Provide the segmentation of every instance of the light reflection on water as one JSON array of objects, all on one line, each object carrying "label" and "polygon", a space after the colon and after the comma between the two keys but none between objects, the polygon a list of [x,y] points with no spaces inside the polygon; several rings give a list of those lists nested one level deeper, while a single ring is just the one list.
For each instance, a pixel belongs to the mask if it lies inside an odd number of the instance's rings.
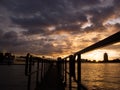
[{"label": "light reflection on water", "polygon": [[82,83],[86,85],[87,86],[89,90],[120,90],[120,64],[118,63],[82,63],[81,68],[81,73]]}]

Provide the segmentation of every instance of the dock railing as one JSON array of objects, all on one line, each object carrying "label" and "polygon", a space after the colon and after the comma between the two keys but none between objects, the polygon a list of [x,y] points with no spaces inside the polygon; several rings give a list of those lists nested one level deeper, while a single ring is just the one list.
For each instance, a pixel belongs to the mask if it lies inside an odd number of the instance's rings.
[{"label": "dock railing", "polygon": [[[116,33],[96,43],[86,48],[75,53],[64,58],[60,58],[60,57],[55,61],[54,60],[50,60],[42,58],[34,57],[29,54],[27,54],[26,59],[25,71],[25,75],[28,76],[28,89],[26,90],[31,90],[31,76],[34,74],[36,74],[36,88],[38,87],[39,83],[40,82],[42,81],[45,75],[46,71],[48,71],[48,69],[52,66],[54,62],[56,63],[58,71],[58,76],[59,80],[61,80],[63,82],[64,86],[67,86],[67,82],[69,78],[69,90],[72,90],[72,82],[74,81],[77,85],[77,90],[87,90],[87,88],[82,85],[81,82],[81,54],[83,54],[87,52],[92,51],[92,50],[100,48],[114,43],[120,42],[120,31]],[[34,63],[37,63],[36,70],[32,71],[32,66],[34,66]]]},{"label": "dock railing", "polygon": [[[31,88],[32,84],[31,86],[32,79],[32,75],[37,75],[35,76],[36,78],[36,83],[34,88],[38,89],[36,88],[40,86],[39,85],[42,81],[46,73],[50,68],[53,64],[54,60],[48,60],[43,58],[37,57],[35,57],[31,55],[28,53],[26,57],[25,71],[25,75],[28,76],[28,81],[27,90],[31,90]],[[35,68],[34,69],[34,70],[31,69]],[[35,64],[37,65],[34,65]]]},{"label": "dock railing", "polygon": [[[64,82],[67,86],[67,78],[69,78],[69,90],[72,90],[72,81],[74,80],[75,83],[76,81],[77,86],[77,90],[82,90],[80,89],[85,90],[87,90],[87,88],[82,85],[81,82],[81,54],[83,54],[90,51],[103,47],[109,45],[119,42],[120,42],[120,31],[116,33],[96,43],[88,47],[73,54],[61,59],[63,65],[60,66],[62,66],[61,70],[62,70],[61,74],[63,78],[64,76]],[[58,60],[60,63],[60,58]],[[77,67],[74,66],[77,65]],[[77,71],[77,72],[74,71],[78,70]],[[69,64],[66,63],[68,62]],[[72,79],[73,77],[73,80]]]}]

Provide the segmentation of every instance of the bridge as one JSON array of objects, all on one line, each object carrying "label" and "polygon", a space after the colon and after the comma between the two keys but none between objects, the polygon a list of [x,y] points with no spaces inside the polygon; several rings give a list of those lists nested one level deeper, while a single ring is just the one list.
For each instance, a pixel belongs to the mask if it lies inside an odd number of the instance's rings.
[{"label": "bridge", "polygon": [[[101,48],[105,46],[110,45],[115,43],[120,42],[120,31],[116,33],[94,44],[79,51],[67,56],[67,57],[62,58],[58,57],[57,60],[43,58],[37,57],[28,53],[25,58],[25,64],[22,66],[25,66],[25,71],[24,75],[26,76],[27,80],[26,79],[27,86],[26,90],[74,90],[75,87],[75,90],[87,90],[87,87],[83,86],[81,80],[81,55],[85,53],[96,49]],[[32,87],[33,85],[34,82],[34,87]],[[75,83],[74,87],[73,84],[73,83]]]}]

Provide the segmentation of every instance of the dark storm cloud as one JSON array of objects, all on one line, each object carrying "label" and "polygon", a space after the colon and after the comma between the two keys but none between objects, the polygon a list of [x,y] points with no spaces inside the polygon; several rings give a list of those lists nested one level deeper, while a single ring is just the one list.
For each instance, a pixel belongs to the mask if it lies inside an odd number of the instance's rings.
[{"label": "dark storm cloud", "polygon": [[93,28],[93,26],[95,30],[99,28],[104,28],[103,24],[108,18],[109,20],[109,17],[113,15],[114,11],[113,7],[105,7],[107,8],[102,8],[92,9],[86,12],[87,13],[93,17],[90,19],[93,24],[92,27],[89,28]]},{"label": "dark storm cloud", "polygon": [[[101,23],[112,14],[114,10],[113,7],[106,7],[98,8],[97,5],[101,4],[100,3],[100,0],[90,0],[92,1],[86,0],[55,0],[51,1],[47,0],[35,0],[37,1],[31,0],[11,0],[7,1],[5,0],[4,3],[8,9],[9,10],[13,13],[11,16],[11,18],[13,22],[21,25],[26,27],[30,25],[35,26],[33,25],[37,26],[40,25],[38,26],[44,25],[44,26],[62,23],[66,24],[78,21],[82,22],[86,22],[86,14],[90,14],[94,17],[92,19],[91,17],[91,22],[95,24],[95,25],[99,27],[103,24]],[[91,9],[85,12],[81,8],[84,6],[89,6],[90,8]],[[96,5],[96,7],[93,8],[91,7],[95,5]],[[78,7],[75,7],[76,6]]]},{"label": "dark storm cloud", "polygon": [[[60,15],[61,17],[64,12],[62,11],[65,9],[61,9],[63,10],[60,9],[65,7],[62,5],[60,0],[55,0],[51,2],[52,1],[46,0],[39,0],[33,1],[35,0],[28,0],[30,1],[26,0],[22,1],[16,0],[11,0],[7,2],[5,2],[5,3],[7,7],[7,8],[13,12],[13,16],[11,16],[12,20],[16,23],[24,25],[31,25],[31,22],[34,26],[34,24],[38,24],[39,22],[39,25],[44,24],[55,23],[55,18],[58,18]],[[29,16],[27,17],[31,16],[32,14],[32,18],[24,18],[24,15],[25,16]],[[23,16],[22,18],[20,18],[21,14]]]},{"label": "dark storm cloud", "polygon": [[41,39],[39,40],[29,41],[25,41],[19,42],[20,44],[14,47],[12,47],[10,48],[9,46],[8,51],[23,53],[27,53],[27,52],[31,53],[44,55],[48,55],[56,53],[60,53],[64,50],[61,49],[62,46],[59,45],[58,47],[54,47],[52,43],[45,43],[49,41],[49,42],[54,40],[50,39]]},{"label": "dark storm cloud", "polygon": [[3,34],[3,30],[0,29],[0,38],[1,38]]},{"label": "dark storm cloud", "polygon": [[85,6],[92,5],[100,3],[100,1],[98,0],[90,0],[92,1],[88,0],[83,0],[85,1],[81,0],[72,0],[72,2],[74,6],[74,7],[78,7]]},{"label": "dark storm cloud", "polygon": [[21,32],[25,35],[29,35],[40,34],[44,34],[45,32],[45,30],[40,28],[39,29],[35,28],[29,28],[28,30],[24,31]]},{"label": "dark storm cloud", "polygon": [[116,9],[119,9],[120,5],[120,1],[118,0],[114,0],[114,2]]},{"label": "dark storm cloud", "polygon": [[[8,32],[4,32],[0,37],[0,47],[4,49],[7,49],[12,50],[13,48],[13,51],[15,47],[18,47],[25,44],[28,43],[30,43],[24,40],[19,40],[18,35],[19,34],[14,31],[10,31]],[[18,49],[19,49],[20,48],[18,48]]]},{"label": "dark storm cloud", "polygon": [[40,48],[39,53],[41,54],[45,54],[49,55],[51,52],[51,54],[58,53],[62,53],[63,52],[61,48],[61,47],[58,46],[57,48],[52,45],[52,44],[49,43],[44,45]]},{"label": "dark storm cloud", "polygon": [[62,5],[62,1],[61,3],[62,0],[51,0],[53,1],[45,0],[35,0],[37,1],[31,0],[21,0],[23,1],[19,0],[15,0],[15,2],[19,5],[21,6],[15,8],[14,11],[19,11],[23,13],[25,12],[26,13],[33,13],[38,11],[42,11],[44,15],[45,14],[47,13],[45,12],[50,12],[57,11],[55,10],[59,8],[60,11],[59,5],[58,7],[59,4]]},{"label": "dark storm cloud", "polygon": [[57,30],[62,30],[71,31],[76,30],[80,30],[80,25],[72,24],[65,24],[59,27],[57,27]]},{"label": "dark storm cloud", "polygon": [[[83,31],[87,32],[98,31],[103,31],[106,29],[103,25],[103,23],[107,20],[118,10],[117,12],[119,12],[120,1],[118,0],[114,0],[113,4],[109,5],[105,6],[105,4],[103,5],[102,6],[102,2],[107,1],[106,4],[108,4],[108,0],[58,0],[4,0],[0,1],[0,26],[1,30],[0,31],[0,39],[1,47],[6,47],[7,49],[9,44],[9,50],[13,51],[24,52],[24,51],[29,52],[38,52],[42,54],[56,53],[60,53],[64,51],[64,48],[72,48],[72,45],[68,44],[70,46],[65,47],[64,45],[58,45],[56,48],[51,42],[58,41],[53,39],[48,39],[50,34],[51,35],[56,34],[60,34],[56,32],[65,32],[73,34],[78,34],[83,32]],[[9,27],[11,24],[9,26],[9,23],[16,25],[16,24],[20,26],[20,28],[22,28],[25,30],[17,32],[17,28],[16,31],[8,31]],[[90,27],[87,27],[83,29],[81,29],[82,26],[88,22],[88,16],[92,16],[89,20],[92,24]],[[33,40],[32,36],[40,34],[40,37],[46,37],[38,40]],[[51,26],[55,26],[55,30],[50,30],[47,28]],[[94,38],[90,41],[94,42],[99,40],[99,38]],[[4,15],[6,17],[7,15],[7,20],[3,19]],[[17,34],[21,34],[24,36],[22,37],[21,37]],[[7,9],[2,10],[3,7]],[[117,24],[114,26],[119,27]],[[7,29],[4,28],[8,25]],[[3,29],[1,26],[5,26],[4,27]],[[68,39],[66,42],[69,43]],[[45,42],[50,42],[50,43],[49,44]],[[8,21],[12,21],[13,22],[8,22]],[[80,23],[78,25],[77,21],[78,22]],[[29,37],[29,40],[25,40],[28,39]],[[18,38],[23,38],[21,39]]]},{"label": "dark storm cloud", "polygon": [[13,31],[9,32],[8,32],[4,34],[3,38],[8,39],[16,39],[17,37],[17,33]]},{"label": "dark storm cloud", "polygon": [[6,46],[11,45],[12,45],[16,42],[17,38],[17,33],[13,31],[9,31],[11,32],[7,32],[3,34],[2,35],[0,39],[1,46],[2,45],[6,45],[4,46],[8,45]]},{"label": "dark storm cloud", "polygon": [[[3,1],[4,5],[13,13],[11,16],[11,20],[15,23],[22,25],[22,26],[27,28],[31,26],[41,26],[56,25],[60,23],[65,24],[73,23],[74,22],[78,21],[82,23],[87,22],[86,11],[84,14],[83,12],[85,11],[82,11],[81,7],[86,5],[86,6],[98,4],[101,2],[98,0],[91,0],[93,1],[85,0],[52,0],[53,1],[45,0],[35,0],[37,1],[31,0],[13,0],[5,1],[7,0]],[[102,9],[100,14],[97,9],[92,11],[90,11],[94,18],[93,17],[91,21],[94,23],[98,23],[96,22],[101,20],[97,20],[96,16],[100,16],[103,15],[104,11]],[[67,27],[63,26],[63,29],[70,28],[72,27],[69,25],[71,27]],[[101,24],[101,21],[100,23],[97,24]],[[30,29],[29,31],[31,31]],[[78,7],[75,7],[76,6]],[[78,8],[79,7],[81,8]]]},{"label": "dark storm cloud", "polygon": [[[12,21],[18,24],[23,25],[48,25],[62,23],[67,23],[77,21],[75,20],[85,21],[85,16],[81,15],[83,13],[74,13],[70,10],[73,8],[73,2],[69,1],[65,0],[68,2],[66,2],[63,0],[55,0],[51,2],[52,1],[46,0],[39,0],[35,1],[31,0],[27,1],[28,0],[24,1],[15,0],[11,0],[7,2],[4,1],[5,4],[8,9],[9,10],[14,13],[13,14],[11,17]],[[69,3],[71,2],[72,4],[71,8],[70,6],[69,8]]]}]

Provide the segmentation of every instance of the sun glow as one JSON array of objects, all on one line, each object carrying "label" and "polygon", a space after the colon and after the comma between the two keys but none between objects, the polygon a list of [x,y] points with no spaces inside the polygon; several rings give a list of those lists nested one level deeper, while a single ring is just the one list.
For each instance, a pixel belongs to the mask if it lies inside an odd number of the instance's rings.
[{"label": "sun glow", "polygon": [[116,59],[113,57],[118,57],[119,56],[116,51],[112,50],[109,50],[105,49],[107,50],[103,49],[97,49],[99,50],[95,50],[85,54],[82,54],[82,58],[86,59],[99,61],[100,59],[100,61],[103,60],[103,55],[105,52],[108,53],[109,60]]}]

